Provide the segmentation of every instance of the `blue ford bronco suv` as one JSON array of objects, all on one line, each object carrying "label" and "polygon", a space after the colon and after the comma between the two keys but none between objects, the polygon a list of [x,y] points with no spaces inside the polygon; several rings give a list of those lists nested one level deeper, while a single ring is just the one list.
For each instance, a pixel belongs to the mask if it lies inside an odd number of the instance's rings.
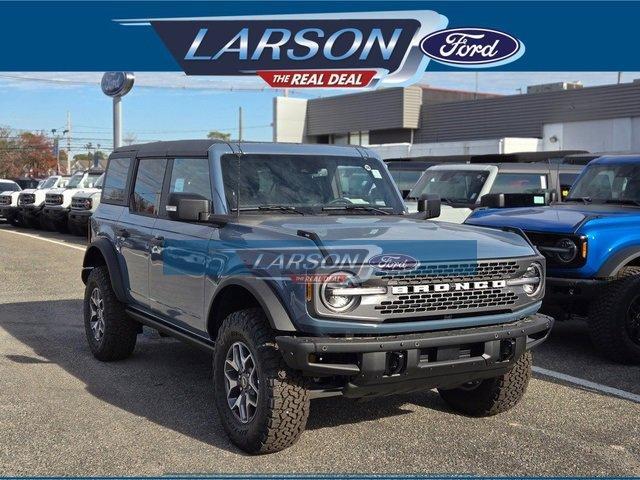
[{"label": "blue ford bronco suv", "polygon": [[575,316],[587,319],[592,342],[599,351],[613,360],[624,363],[640,363],[640,156],[605,156],[591,161],[573,186],[564,202],[545,207],[478,210],[467,220],[468,224],[496,227],[510,226],[520,228],[546,257],[548,270],[547,289],[543,310],[558,319]]},{"label": "blue ford bronco suv", "polygon": [[545,259],[518,233],[427,221],[440,213],[438,199],[423,197],[417,213],[409,214],[383,162],[367,149],[351,147],[188,140],[129,146],[116,149],[109,158],[100,205],[91,219],[90,240],[84,259],[82,278],[86,286],[84,312],[86,334],[93,356],[103,361],[123,359],[132,353],[143,324],[213,352],[213,393],[222,424],[234,444],[251,453],[275,452],[293,444],[305,428],[311,398],[341,395],[357,398],[435,388],[454,410],[470,415],[493,415],[513,407],[525,392],[531,373],[531,348],[545,340],[554,320],[537,312],[544,294]]}]

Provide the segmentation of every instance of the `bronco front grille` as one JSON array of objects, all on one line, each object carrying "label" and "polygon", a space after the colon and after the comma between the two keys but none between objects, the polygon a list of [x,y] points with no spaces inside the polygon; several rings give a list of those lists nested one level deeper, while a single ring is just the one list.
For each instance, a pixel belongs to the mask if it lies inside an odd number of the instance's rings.
[{"label": "bronco front grille", "polygon": [[397,300],[383,302],[374,308],[382,315],[437,312],[447,311],[447,313],[474,308],[480,309],[489,308],[499,310],[516,304],[518,297],[514,292],[497,289],[487,289],[489,290],[467,291],[433,292],[427,293],[403,295],[397,297]]},{"label": "bronco front grille", "polygon": [[35,203],[35,194],[20,194],[19,199],[19,204],[22,205],[26,205]]},{"label": "bronco front grille", "polygon": [[5,206],[11,205],[12,200],[11,196],[0,196],[0,205]]},{"label": "bronco front grille", "polygon": [[45,204],[48,206],[54,206],[61,205],[63,202],[63,196],[59,194],[47,194],[45,198]]},{"label": "bronco front grille", "polygon": [[85,198],[73,198],[71,208],[75,210],[84,210],[86,209],[86,205],[87,199]]},{"label": "bronco front grille", "polygon": [[487,280],[510,278],[519,270],[518,261],[492,261],[490,262],[448,263],[442,264],[432,264],[422,265],[410,272],[381,273],[376,276],[383,280],[387,280],[388,284],[392,285],[400,283],[405,284],[410,284],[448,282],[473,281],[478,279]]}]

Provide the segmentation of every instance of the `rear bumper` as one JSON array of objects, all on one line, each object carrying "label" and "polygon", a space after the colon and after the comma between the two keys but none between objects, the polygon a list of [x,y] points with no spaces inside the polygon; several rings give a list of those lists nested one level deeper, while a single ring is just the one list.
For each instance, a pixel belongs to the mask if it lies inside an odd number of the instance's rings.
[{"label": "rear bumper", "polygon": [[68,217],[69,212],[70,208],[58,207],[44,207],[43,211],[43,215],[50,220],[54,222],[59,222],[66,221]]},{"label": "rear bumper", "polygon": [[544,315],[537,314],[513,323],[462,329],[393,336],[348,338],[277,336],[276,341],[286,362],[291,368],[313,377],[346,376],[348,380],[342,392],[345,396],[358,397],[404,392],[426,388],[443,387],[453,387],[473,380],[495,377],[508,371],[523,353],[546,339],[552,327],[553,319]]},{"label": "rear bumper", "polygon": [[73,209],[69,211],[68,218],[69,222],[71,222],[79,226],[85,227],[87,226],[92,215],[92,211],[73,210]]}]

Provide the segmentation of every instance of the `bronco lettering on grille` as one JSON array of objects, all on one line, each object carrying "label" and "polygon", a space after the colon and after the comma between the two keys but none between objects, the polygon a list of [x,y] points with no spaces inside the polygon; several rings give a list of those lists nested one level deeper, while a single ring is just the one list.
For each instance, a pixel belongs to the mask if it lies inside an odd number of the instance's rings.
[{"label": "bronco lettering on grille", "polygon": [[396,295],[416,293],[437,292],[459,291],[470,290],[481,290],[491,288],[502,288],[506,287],[506,280],[496,280],[492,281],[461,282],[449,283],[428,284],[414,285],[409,285],[391,286],[391,293]]}]

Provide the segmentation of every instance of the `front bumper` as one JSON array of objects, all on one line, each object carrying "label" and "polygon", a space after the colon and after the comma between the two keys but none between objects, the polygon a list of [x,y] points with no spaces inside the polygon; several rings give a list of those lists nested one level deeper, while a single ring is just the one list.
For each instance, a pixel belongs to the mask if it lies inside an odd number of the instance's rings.
[{"label": "front bumper", "polygon": [[18,207],[14,206],[3,206],[1,207],[0,208],[0,218],[3,218],[9,221],[10,221],[17,217],[17,216],[19,212]]},{"label": "front bumper", "polygon": [[30,204],[28,205],[22,205],[18,207],[20,213],[24,218],[29,219],[35,219],[41,214],[43,209],[43,205],[38,205]]},{"label": "front bumper", "polygon": [[74,210],[72,208],[69,212],[68,218],[70,222],[82,227],[87,227],[93,212],[92,211]]},{"label": "front bumper", "polygon": [[56,206],[52,206],[50,207],[44,207],[43,211],[43,215],[50,220],[54,222],[62,222],[67,220],[70,209],[62,207]]},{"label": "front bumper", "polygon": [[546,282],[546,290],[543,302],[543,311],[552,315],[558,319],[569,316],[573,314],[582,315],[586,314],[588,306],[592,299],[596,297],[601,287],[606,283],[606,279],[567,278],[557,277],[547,277]]},{"label": "front bumper", "polygon": [[[285,361],[291,368],[309,376],[318,377],[339,376],[349,378],[341,393],[351,397],[360,397],[405,392],[427,388],[442,387],[454,387],[473,380],[495,377],[507,372],[525,351],[544,341],[551,330],[553,319],[544,315],[536,314],[513,323],[415,334],[374,337],[357,337],[345,338],[277,336],[276,341]],[[392,368],[399,363],[400,368]]]}]

